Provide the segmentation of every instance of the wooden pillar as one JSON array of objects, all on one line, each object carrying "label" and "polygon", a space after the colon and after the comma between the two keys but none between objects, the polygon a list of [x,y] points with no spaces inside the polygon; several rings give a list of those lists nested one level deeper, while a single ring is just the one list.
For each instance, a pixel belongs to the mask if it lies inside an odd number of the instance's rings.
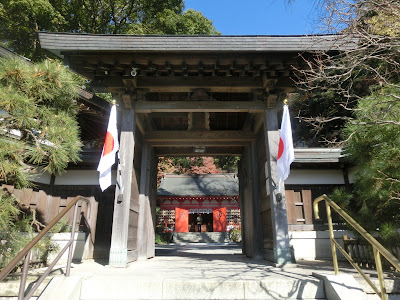
[{"label": "wooden pillar", "polygon": [[292,258],[289,241],[285,194],[284,182],[278,186],[277,173],[277,158],[279,142],[279,127],[278,129],[277,109],[267,109],[265,115],[266,116],[264,124],[265,139],[267,158],[266,166],[267,178],[266,186],[270,201],[271,207],[271,214],[273,234],[273,249],[264,249],[265,259],[273,261],[278,265],[288,264],[292,262]]},{"label": "wooden pillar", "polygon": [[259,195],[256,170],[255,144],[253,143],[247,147],[242,156],[240,161],[239,172],[240,196],[241,215],[242,233],[243,252],[247,257],[262,258],[262,242],[263,240],[262,233]]},{"label": "wooden pillar", "polygon": [[152,161],[153,155],[151,145],[150,147],[146,142],[143,147],[141,166],[140,186],[139,203],[140,209],[139,209],[138,232],[138,253],[139,259],[146,258],[150,258],[155,256],[155,237],[154,224],[152,214],[152,206],[150,202],[150,197],[152,185]]},{"label": "wooden pillar", "polygon": [[[158,162],[158,158],[154,150],[154,148],[151,148],[151,154],[150,167],[151,165],[150,174],[150,193],[149,197],[150,199],[151,219],[152,223],[151,224],[152,227],[154,232],[155,233],[156,228],[156,218],[157,196],[157,184]],[[155,255],[155,242],[156,241],[154,240],[152,248],[148,249],[148,257],[154,257]],[[155,239],[155,234],[154,234],[154,238]]]},{"label": "wooden pillar", "polygon": [[114,210],[112,231],[109,264],[113,266],[126,266],[127,262],[137,260],[138,255],[137,250],[137,223],[139,207],[138,200],[138,189],[135,171],[133,167],[135,143],[135,112],[133,108],[124,108],[122,111],[120,140],[119,161],[117,173],[117,182],[115,196]]},{"label": "wooden pillar", "polygon": [[257,165],[257,161],[256,142],[252,140],[250,147],[250,165],[251,175],[250,179],[252,190],[252,207],[253,211],[252,212],[254,237],[253,241],[254,245],[253,257],[258,258],[262,258],[263,238],[262,230],[261,213],[261,202],[259,190],[259,183],[257,179],[258,177],[257,171],[258,171]]},{"label": "wooden pillar", "polygon": [[247,234],[246,236],[247,227],[245,221],[245,215],[246,217],[245,210],[246,212],[245,203],[245,190],[247,183],[245,182],[246,178],[246,175],[244,174],[245,170],[243,166],[244,162],[244,158],[245,154],[243,154],[239,162],[238,166],[239,188],[240,213],[241,222],[241,226],[242,248],[242,252],[245,256],[246,255],[247,243]]}]

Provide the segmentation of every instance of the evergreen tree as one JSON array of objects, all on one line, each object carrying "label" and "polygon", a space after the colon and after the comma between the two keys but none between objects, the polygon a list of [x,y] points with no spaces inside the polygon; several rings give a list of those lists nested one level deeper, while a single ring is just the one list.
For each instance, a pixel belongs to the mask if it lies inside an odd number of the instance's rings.
[{"label": "evergreen tree", "polygon": [[[328,53],[317,53],[312,60],[305,60],[310,68],[300,72],[299,85],[305,91],[296,104],[297,108],[306,115],[299,120],[304,121],[321,134],[319,139],[324,139],[329,145],[343,146],[350,160],[357,170],[353,191],[345,193],[337,191],[334,196],[347,199],[351,196],[352,200],[347,207],[352,209],[355,216],[365,228],[372,230],[379,228],[382,237],[387,243],[400,241],[398,229],[400,225],[400,120],[400,2],[391,0],[366,0],[346,1],[320,0],[326,9],[323,23],[328,25],[327,31],[341,32],[339,44],[343,44],[347,39],[352,42],[352,49]],[[314,115],[309,109],[321,104]]]},{"label": "evergreen tree", "polygon": [[30,182],[29,174],[33,168],[39,167],[43,170],[53,174],[62,172],[69,162],[75,162],[79,160],[79,152],[81,148],[78,123],[76,119],[77,109],[76,99],[78,95],[77,87],[78,81],[77,77],[58,62],[47,60],[39,64],[34,65],[20,59],[0,59],[0,111],[2,115],[0,119],[0,181],[20,187],[28,186]]},{"label": "evergreen tree", "polygon": [[184,0],[168,0],[164,1],[148,0],[38,0],[0,0],[0,40],[8,48],[18,53],[34,60],[41,60],[43,55],[38,38],[37,31],[86,33],[99,34],[189,34],[193,35],[202,34],[218,34],[211,21],[198,12],[192,10],[184,11]]}]

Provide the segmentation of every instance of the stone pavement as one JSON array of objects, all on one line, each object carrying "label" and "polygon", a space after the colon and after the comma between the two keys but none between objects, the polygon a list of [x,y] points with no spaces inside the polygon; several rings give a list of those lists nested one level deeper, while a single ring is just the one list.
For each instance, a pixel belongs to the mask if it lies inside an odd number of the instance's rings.
[{"label": "stone pavement", "polygon": [[286,268],[277,268],[263,260],[255,260],[243,256],[240,246],[229,244],[189,244],[183,245],[172,244],[163,246],[157,246],[155,258],[129,264],[127,268],[113,268],[94,261],[80,264],[74,264],[70,274],[83,276],[84,280],[82,284],[81,299],[291,299],[325,299],[325,294],[322,280],[313,277],[311,273],[321,269],[319,267],[313,266],[307,268],[290,266]]},{"label": "stone pavement", "polygon": [[[180,244],[160,245],[156,246],[156,257],[148,260],[141,260],[130,264],[125,268],[117,268],[108,266],[106,261],[85,261],[81,263],[73,263],[71,271],[71,279],[63,278],[70,282],[79,282],[79,286],[76,292],[81,300],[102,299],[326,299],[324,281],[311,275],[314,273],[333,274],[332,262],[322,261],[300,261],[295,265],[278,268],[266,261],[247,258],[242,253],[240,246],[233,244],[197,244]],[[355,271],[349,268],[347,264],[340,264],[340,270],[355,276]],[[58,296],[57,299],[73,299],[66,293],[64,298]],[[61,282],[58,286],[66,286],[68,282]],[[59,294],[65,293],[57,287]],[[55,299],[51,296],[43,299]],[[346,289],[347,283],[341,284]]]}]

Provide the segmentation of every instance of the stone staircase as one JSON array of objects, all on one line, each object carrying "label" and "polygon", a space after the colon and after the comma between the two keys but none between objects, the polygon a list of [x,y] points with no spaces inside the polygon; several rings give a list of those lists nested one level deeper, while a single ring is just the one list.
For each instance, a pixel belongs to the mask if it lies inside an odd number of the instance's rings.
[{"label": "stone staircase", "polygon": [[[0,281],[0,299],[17,299],[18,295],[21,278],[21,274],[19,273],[14,273],[9,275],[2,281]],[[39,287],[34,293],[31,299],[36,299],[42,293],[53,278],[60,276],[64,277],[62,269],[56,269],[46,277],[43,282]],[[26,284],[27,289],[31,288],[37,281],[41,275],[45,270],[45,268],[40,268],[32,270],[28,273]]]},{"label": "stone staircase", "polygon": [[[241,254],[241,250],[237,245],[229,244],[197,244],[174,245],[158,245],[156,249],[156,257],[149,260],[140,260],[129,265],[125,268],[116,268],[107,265],[108,261],[86,261],[82,263],[72,263],[71,276],[67,278],[62,275],[55,276],[47,286],[43,285],[44,292],[35,294],[41,300],[66,300],[161,299],[311,299],[378,299],[375,295],[369,294],[368,298],[359,286],[349,284],[356,281],[351,275],[333,277],[331,262],[302,262],[282,268],[278,268],[263,260],[250,259]],[[16,299],[18,288],[14,294],[2,295],[1,299]],[[393,293],[388,299],[399,299]],[[58,268],[53,275],[63,273]],[[395,286],[400,283],[394,281],[391,285]],[[334,284],[329,283],[330,279]]]},{"label": "stone staircase", "polygon": [[230,242],[228,233],[226,232],[192,232],[182,233],[174,232],[173,235],[172,241],[175,243],[228,243]]}]

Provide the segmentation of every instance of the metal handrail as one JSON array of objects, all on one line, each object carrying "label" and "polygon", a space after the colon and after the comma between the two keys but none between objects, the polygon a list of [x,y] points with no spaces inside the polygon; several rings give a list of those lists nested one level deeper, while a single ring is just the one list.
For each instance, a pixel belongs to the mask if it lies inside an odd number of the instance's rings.
[{"label": "metal handrail", "polygon": [[[350,263],[359,273],[375,292],[375,293],[379,295],[382,300],[387,300],[387,296],[384,281],[381,258],[380,254],[385,257],[399,272],[400,270],[400,261],[393,255],[373,237],[340,207],[328,197],[324,194],[314,200],[313,204],[315,219],[320,219],[319,212],[318,203],[325,200],[331,246],[335,276],[339,271],[336,250],[337,247]],[[331,211],[331,207],[350,225],[366,239],[371,245],[373,249],[374,256],[380,289],[379,290],[371,280],[353,260],[349,254],[341,247],[334,237]]]},{"label": "metal handrail", "polygon": [[[28,243],[23,250],[20,251],[17,255],[0,273],[0,282],[17,266],[17,264],[25,257],[19,291],[18,300],[28,300],[33,294],[46,277],[52,270],[55,265],[69,247],[69,250],[65,276],[69,278],[72,259],[73,244],[77,217],[78,201],[84,201],[88,204],[89,210],[91,209],[89,200],[79,195],[72,199],[72,200],[57,216]],[[39,279],[26,295],[24,295],[29,262],[32,249],[54,226],[74,205],[74,212],[71,231],[71,235],[70,239]]]}]

